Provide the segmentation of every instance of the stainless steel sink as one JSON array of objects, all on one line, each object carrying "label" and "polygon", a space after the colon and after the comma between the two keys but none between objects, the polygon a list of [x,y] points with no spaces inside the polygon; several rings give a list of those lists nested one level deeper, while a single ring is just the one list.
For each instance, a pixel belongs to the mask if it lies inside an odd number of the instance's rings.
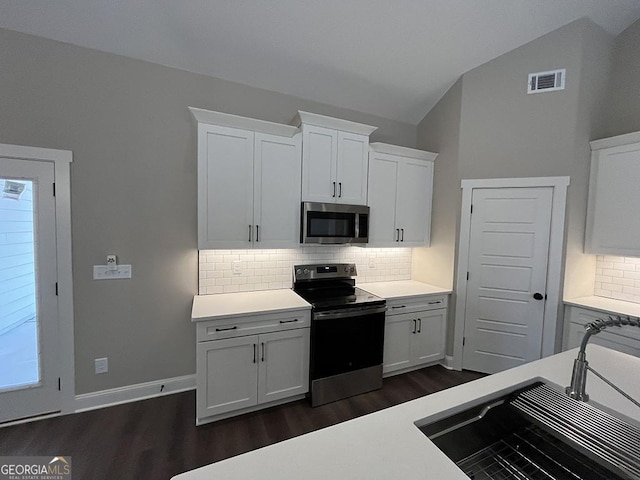
[{"label": "stainless steel sink", "polygon": [[501,397],[431,423],[417,422],[418,428],[427,436],[472,479],[569,479],[573,480],[624,479],[640,479],[640,430],[636,426],[585,403],[574,400],[557,389],[541,382],[536,382]]}]

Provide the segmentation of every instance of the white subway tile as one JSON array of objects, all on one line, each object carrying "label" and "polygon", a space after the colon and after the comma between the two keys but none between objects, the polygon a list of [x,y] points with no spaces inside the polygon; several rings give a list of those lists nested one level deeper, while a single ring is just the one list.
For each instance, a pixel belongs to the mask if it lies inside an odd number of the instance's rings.
[{"label": "white subway tile", "polygon": [[608,262],[612,262],[616,263],[623,262],[625,257],[619,256],[613,256],[605,255],[604,257],[604,261]]},{"label": "white subway tile", "polygon": [[223,288],[223,293],[235,293],[240,291],[240,289],[238,285],[225,285]]},{"label": "white subway tile", "polygon": [[623,277],[623,271],[619,270],[607,269],[603,269],[603,273],[605,276],[618,277]]},{"label": "white subway tile", "polygon": [[633,287],[634,283],[634,280],[629,278],[620,278],[616,277],[612,279],[612,283],[614,284]]},{"label": "white subway tile", "polygon": [[635,271],[636,267],[635,264],[629,263],[614,263],[614,269],[617,270],[622,270],[622,271],[626,270]]},{"label": "white subway tile", "polygon": [[213,286],[209,287],[206,287],[206,293],[204,294],[220,294],[224,292],[223,287],[219,286]]}]

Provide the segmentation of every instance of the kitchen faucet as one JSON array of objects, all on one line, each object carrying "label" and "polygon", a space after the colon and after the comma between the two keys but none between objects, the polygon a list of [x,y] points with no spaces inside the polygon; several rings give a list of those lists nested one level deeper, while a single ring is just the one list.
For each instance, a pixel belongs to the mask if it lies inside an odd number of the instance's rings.
[{"label": "kitchen faucet", "polygon": [[589,401],[589,396],[586,392],[586,381],[587,371],[590,371],[626,398],[639,407],[640,403],[634,399],[596,371],[590,367],[586,359],[586,347],[590,338],[608,327],[614,326],[619,327],[628,325],[638,327],[640,327],[640,318],[628,316],[618,316],[609,316],[606,319],[602,318],[585,325],[586,332],[582,340],[578,355],[574,363],[571,381],[570,385],[566,387],[565,391],[570,397],[580,401]]}]

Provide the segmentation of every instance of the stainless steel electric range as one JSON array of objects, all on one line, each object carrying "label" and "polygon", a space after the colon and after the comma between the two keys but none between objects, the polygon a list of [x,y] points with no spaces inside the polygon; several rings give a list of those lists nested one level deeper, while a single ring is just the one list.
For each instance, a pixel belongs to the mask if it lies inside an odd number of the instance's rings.
[{"label": "stainless steel electric range", "polygon": [[294,291],[312,305],[311,328],[310,385],[311,403],[313,407],[351,396],[381,388],[386,300],[355,287],[356,264],[316,264],[312,265],[298,265],[294,267]]}]

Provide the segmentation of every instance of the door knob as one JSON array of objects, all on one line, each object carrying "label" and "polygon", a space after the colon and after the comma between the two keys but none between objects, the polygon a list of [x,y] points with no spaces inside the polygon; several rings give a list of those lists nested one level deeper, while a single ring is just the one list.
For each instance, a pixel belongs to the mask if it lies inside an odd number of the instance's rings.
[{"label": "door knob", "polygon": [[536,300],[541,300],[545,297],[540,293],[536,292],[535,294],[534,292],[533,298]]}]

